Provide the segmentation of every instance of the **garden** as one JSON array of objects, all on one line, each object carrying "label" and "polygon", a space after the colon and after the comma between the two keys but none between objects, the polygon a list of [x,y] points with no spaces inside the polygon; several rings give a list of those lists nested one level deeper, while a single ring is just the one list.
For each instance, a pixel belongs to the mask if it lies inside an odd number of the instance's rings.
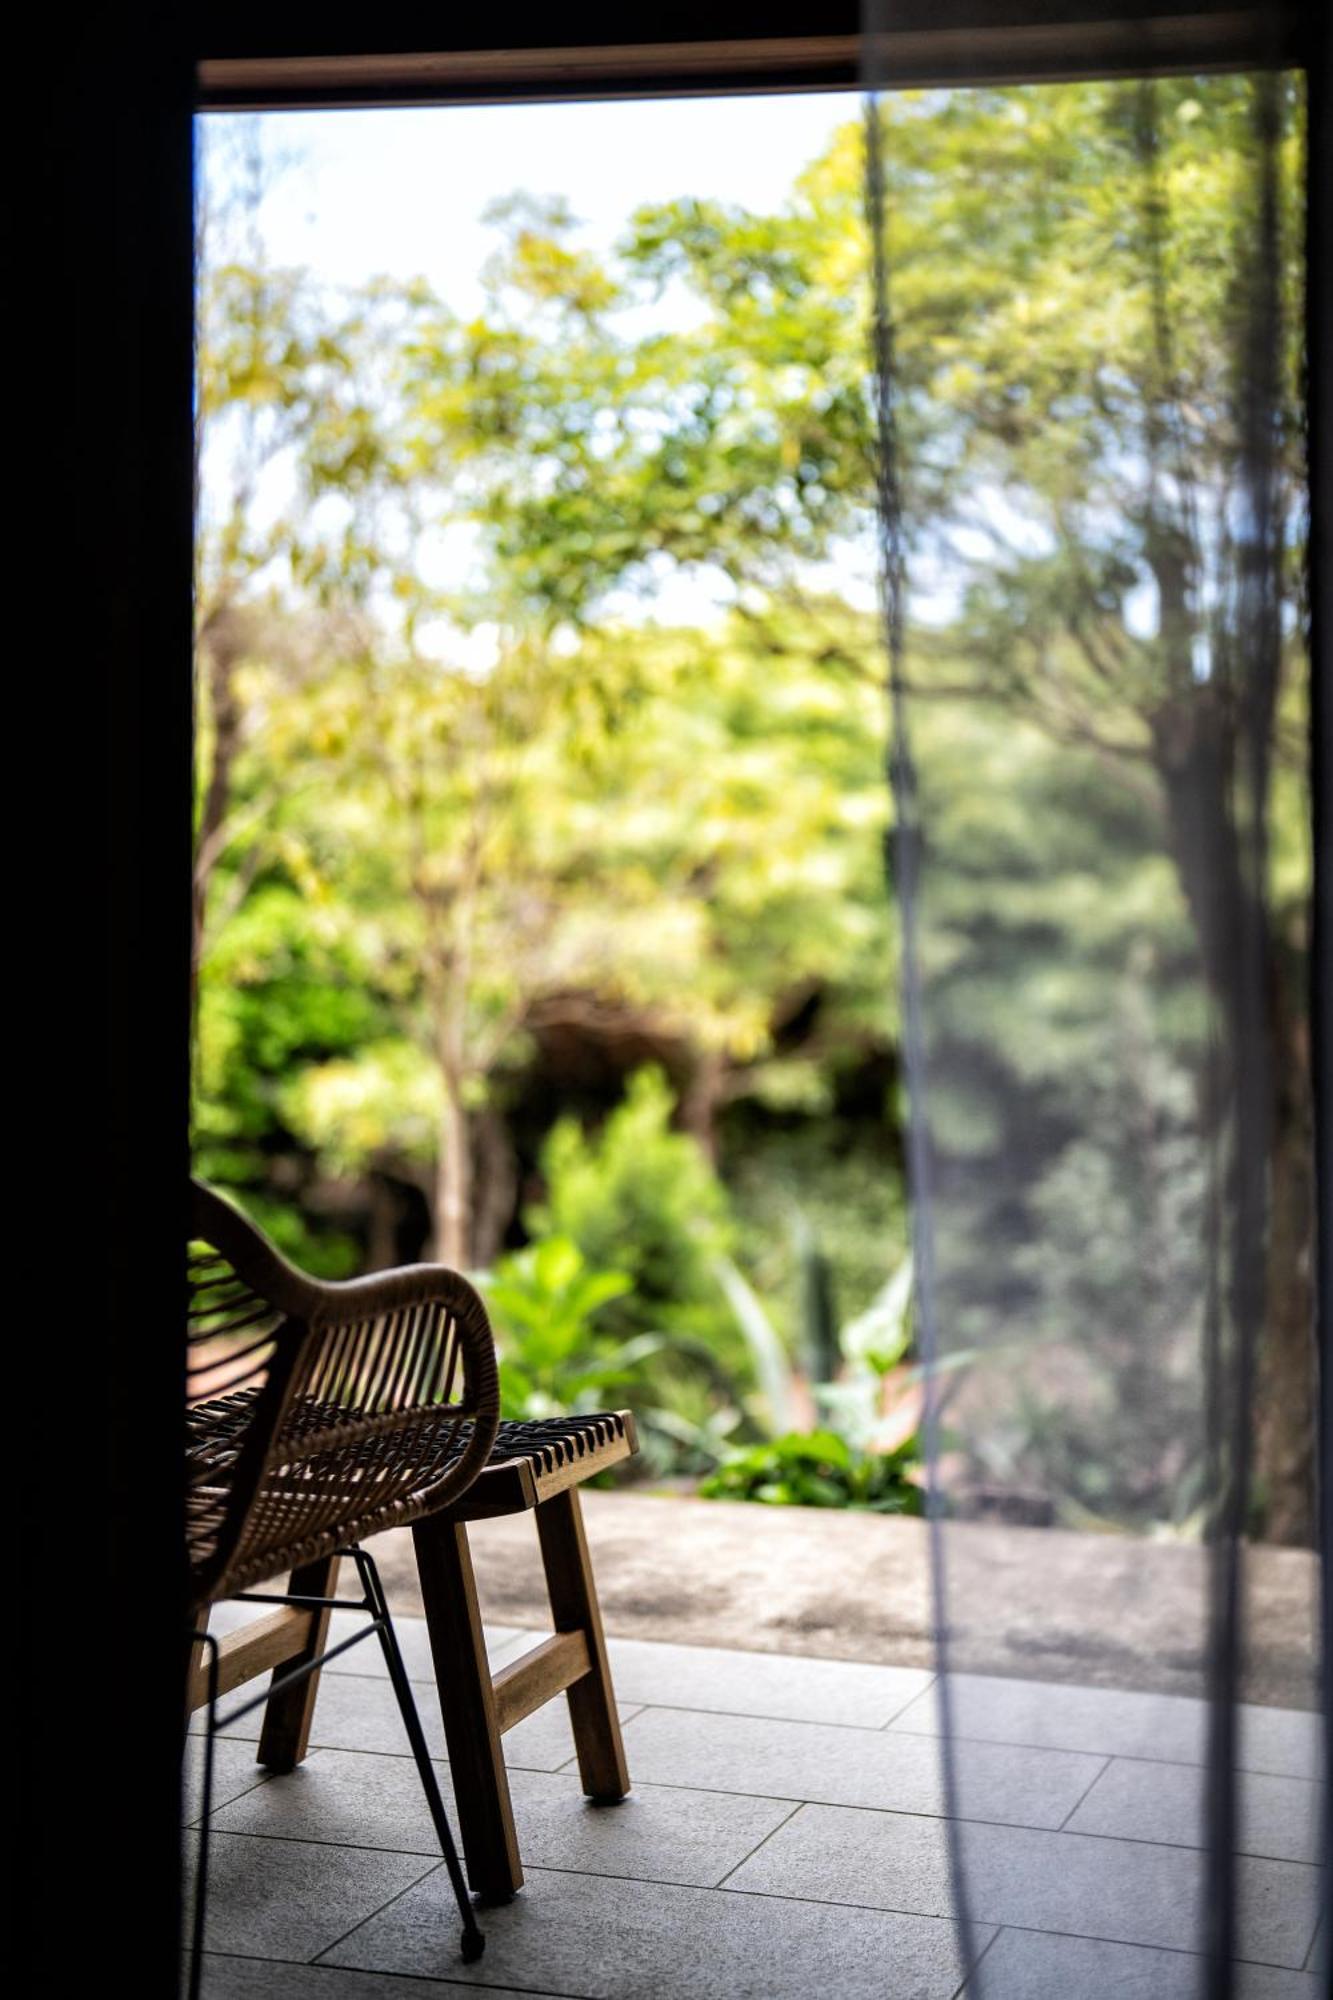
[{"label": "garden", "polygon": [[[565,199],[519,191],[491,203],[478,297],[461,307],[413,270],[342,282],[270,254],[265,219],[285,167],[262,119],[205,120],[199,248],[195,1161],[299,1262],[329,1277],[430,1257],[473,1274],[497,1327],[507,1416],[632,1405],[645,1447],[632,1476],[650,1488],[774,1504],[921,1512],[921,1372],[905,1194],[906,1127],[882,625],[876,599],[876,443],[861,123],[844,106],[768,208],[675,188],[594,243]],[[1129,439],[1161,391],[1147,210],[1126,230],[1124,191],[1143,167],[1143,90],[1155,90],[1152,146],[1182,244],[1226,231],[1246,98],[1243,79],[904,94],[888,103],[903,448],[914,508],[938,539],[909,612],[921,773],[949,886],[934,907],[935,1038],[952,1057],[934,1109],[939,1143],[969,1165],[975,1259],[955,1258],[946,1407],[966,1408],[972,1321],[996,1295],[984,1245],[1013,1241],[1004,1416],[957,1479],[982,1504],[1006,1491],[1069,1524],[1197,1529],[1200,1457],[1182,1448],[1197,1397],[1181,1367],[1175,1408],[1122,1393],[1143,1333],[1129,1278],[1151,1264],[1159,1341],[1189,1351],[1198,1301],[1192,1243],[1206,1196],[1193,1083],[1204,1041],[1188,850],[1173,819],[1168,631],[1140,614],[1145,581],[1167,592],[1177,550],[1142,540]],[[1276,1022],[1289,1067],[1272,1146],[1289,1213],[1303,1213],[1303,931],[1309,868],[1299,755],[1275,775]],[[1173,296],[1173,399],[1216,416],[1225,363],[1201,263]],[[1302,1480],[1286,1444],[1259,1467],[1269,1529],[1300,1540]],[[1226,425],[1203,419],[1181,444],[1202,492],[1228,451]],[[1304,669],[1293,629],[1281,732],[1299,742]],[[1043,1376],[1042,1353],[1080,1335],[1078,1383]],[[1167,1187],[1151,1243],[1125,1189]],[[1275,1312],[1299,1321],[1309,1276],[1296,1261]],[[1122,523],[1080,503],[1122,481]],[[1095,385],[1114,332],[1114,392]],[[1023,1185],[1004,1175],[1021,1135]]]}]

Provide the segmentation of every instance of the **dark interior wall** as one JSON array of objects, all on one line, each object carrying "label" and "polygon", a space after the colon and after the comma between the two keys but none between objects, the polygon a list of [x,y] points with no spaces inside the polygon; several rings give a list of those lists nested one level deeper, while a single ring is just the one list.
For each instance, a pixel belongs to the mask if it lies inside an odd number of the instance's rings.
[{"label": "dark interior wall", "polygon": [[[372,13],[346,7],[311,8],[295,0],[204,0],[195,10],[195,41],[200,54],[362,54],[371,50],[520,49],[595,47],[857,36],[871,11],[858,0],[828,0],[816,10],[805,0],[677,0],[649,9],[632,9],[598,0],[574,0],[559,10],[518,0],[499,18],[464,7],[423,7],[418,0],[388,0]],[[1132,28],[1141,50],[1154,23],[1198,20],[1214,38],[1248,15],[1273,14],[1240,0],[1045,0],[894,0],[881,11],[886,29],[905,36],[945,29],[967,36],[975,47],[990,32],[1009,33],[1016,29]]]},{"label": "dark interior wall", "polygon": [[27,1991],[96,1992],[104,1958],[144,1997],[175,1991],[184,1560],[180,1488],[187,1137],[191,663],[192,53],[165,8],[98,10],[103,28],[67,26],[35,88],[36,148],[25,152],[15,206],[36,229],[30,257],[14,256],[5,317],[17,338],[6,377],[9,423],[34,416],[32,453],[11,459],[33,552],[47,572],[10,560],[10,604],[37,611],[33,640],[9,646],[17,686],[10,711],[13,784],[37,780],[5,872],[39,886],[41,932],[7,925],[11,1023],[6,1050],[6,1164],[12,1174],[6,1266],[35,1280],[23,1312],[6,1312],[4,1458],[32,1452],[9,1530],[28,1591],[8,1604],[22,1685],[9,1712],[22,1801],[11,1808],[10,1937],[29,1926],[47,1969]]}]

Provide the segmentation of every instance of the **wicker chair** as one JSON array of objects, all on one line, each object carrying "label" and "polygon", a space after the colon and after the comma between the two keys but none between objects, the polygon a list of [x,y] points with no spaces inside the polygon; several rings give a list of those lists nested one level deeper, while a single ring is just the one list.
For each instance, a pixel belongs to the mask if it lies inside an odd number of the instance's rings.
[{"label": "wicker chair", "polygon": [[[561,1692],[567,1697],[584,1792],[603,1803],[625,1797],[629,1782],[594,1583],[578,1505],[578,1484],[637,1450],[632,1415],[623,1410],[537,1423],[497,1423],[499,1391],[492,1335],[483,1304],[466,1280],[444,1267],[414,1266],[343,1284],[320,1283],[292,1268],[235,1208],[193,1182],[187,1444],[190,1587],[194,1626],[203,1628],[209,1604],[232,1597],[275,1605],[270,1615],[222,1638],[193,1632],[187,1709],[209,1709],[200,1881],[204,1882],[212,1734],[257,1706],[265,1706],[257,1760],[275,1772],[291,1771],[306,1755],[322,1662],[373,1633],[378,1634],[464,1922],[463,1956],[475,1959],[482,1947],[378,1574],[360,1540],[387,1527],[411,1523],[469,1877],[482,1901],[505,1901],[523,1882],[501,1742],[504,1731]],[[554,1634],[491,1677],[466,1531],[469,1521],[532,1510],[550,1597]],[[271,1668],[272,1687],[217,1722],[217,1699]],[[365,1629],[329,1647],[330,1612],[341,1605],[368,1614]],[[363,1588],[359,1601],[336,1597],[339,1561],[353,1559]],[[195,1980],[202,1962],[203,1888],[195,1904]],[[252,1585],[289,1571],[285,1592],[257,1592]]]},{"label": "wicker chair", "polygon": [[[326,1659],[374,1634],[380,1641],[463,1920],[462,1955],[475,1960],[483,1948],[379,1577],[360,1539],[458,1500],[486,1465],[497,1428],[499,1395],[494,1346],[485,1309],[471,1285],[448,1269],[420,1265],[345,1284],[321,1284],[291,1267],[238,1211],[199,1183],[192,1183],[186,1426],[187,1538],[192,1625],[187,1711],[208,1707],[191,1993],[197,1993],[202,1964],[213,1741],[217,1730],[263,1703],[266,1709],[258,1761],[288,1771],[305,1755],[320,1667]],[[205,1630],[208,1606],[225,1597],[280,1607],[220,1642]],[[217,1699],[267,1669],[276,1669],[270,1690],[218,1718]],[[367,1625],[336,1647],[327,1646],[330,1613],[339,1606],[367,1613]],[[354,1559],[362,1587],[359,1600],[337,1597],[338,1566],[344,1553]],[[286,1592],[256,1592],[252,1585],[290,1571]]]}]

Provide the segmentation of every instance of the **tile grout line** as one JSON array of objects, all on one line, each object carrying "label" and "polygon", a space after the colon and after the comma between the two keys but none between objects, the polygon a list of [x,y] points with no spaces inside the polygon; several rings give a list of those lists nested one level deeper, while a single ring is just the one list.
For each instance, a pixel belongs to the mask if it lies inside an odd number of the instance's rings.
[{"label": "tile grout line", "polygon": [[767,1842],[786,1827],[803,1808],[803,1801],[792,1805],[790,1810],[786,1812],[776,1826],[772,1828],[756,1843],[754,1847],[730,1868],[726,1870],[718,1881],[713,1887],[720,1890],[726,1887],[739,1868],[743,1866],[765,1846]]},{"label": "tile grout line", "polygon": [[[737,1661],[778,1660],[795,1667],[849,1669],[856,1672],[924,1674],[926,1683],[907,1697],[907,1705],[928,1693],[939,1677],[935,1668],[878,1659],[850,1659],[840,1655],[794,1652],[778,1649],[684,1642],[608,1631],[605,1635],[613,1650],[618,1647],[673,1647],[692,1656],[705,1657],[716,1655]],[[521,1639],[542,1641],[551,1635],[551,1627],[511,1627],[500,1621],[492,1626],[484,1620],[484,1630],[507,1631],[512,1635],[502,1643],[505,1650]],[[427,1628],[428,1622],[423,1612],[396,1611],[390,1606],[396,1627],[406,1624]],[[1161,1698],[1172,1700],[1196,1700],[1200,1697],[1168,1694]],[[243,1628],[249,1621],[242,1621],[238,1626],[224,1628],[229,1631]],[[357,1675],[355,1667],[336,1670]],[[377,1674],[359,1674],[363,1678],[383,1678]]]},{"label": "tile grout line", "polygon": [[[662,1701],[642,1701],[640,1709],[655,1709],[670,1713],[728,1717],[737,1720],[786,1722],[801,1728],[834,1728],[864,1735],[889,1738],[905,1737],[916,1742],[941,1740],[939,1731],[903,1729],[897,1726],[897,1717],[881,1725],[831,1722],[802,1717],[770,1715],[750,1711],[703,1709]],[[1095,1757],[1145,1763],[1153,1766],[1203,1772],[1207,1765],[1186,1759],[1067,1744],[1036,1743],[1006,1738],[974,1736],[955,1731],[954,1741],[996,1749],[1020,1749],[1048,1755]],[[1245,1775],[1288,1779],[1297,1782],[1319,1784],[1319,1779],[1309,1779],[1300,1774],[1240,1764],[1236,1768]],[[1280,1711],[1284,1713],[1305,1713],[1301,1711]]]},{"label": "tile grout line", "polygon": [[[401,1896],[416,1887],[430,1875],[434,1870],[443,1868],[442,1857],[429,1862],[426,1866],[398,1891],[368,1913],[347,1931],[337,1937],[327,1946],[322,1948],[311,1959],[292,1961],[278,1961],[306,1965],[316,1965],[325,1950],[331,1950],[341,1943],[365,1922],[379,1915]],[[228,1835],[224,1833],[223,1837],[242,1839],[279,1839],[281,1836],[248,1835],[244,1834]],[[372,1854],[385,1851],[373,1849],[352,1850]],[[251,1954],[227,1954],[246,1958]],[[423,1857],[415,1855],[407,1858],[420,1859]],[[205,1934],[205,1952],[207,1955],[206,1934]],[[219,1830],[213,1829],[214,1838]]]},{"label": "tile grout line", "polygon": [[967,1988],[971,1983],[988,1955],[998,1941],[1006,1926],[1001,1924],[993,1926],[991,1935],[971,1966],[966,1969],[962,1980],[950,2000],[964,2000]]},{"label": "tile grout line", "polygon": [[[1074,1803],[1056,1830],[1062,1832],[1067,1830],[1072,1819],[1109,1769],[1114,1759],[1108,1756],[1103,1759],[1101,1769],[1097,1771],[1081,1795]],[[1154,1842],[1154,1845],[1167,1844]]]},{"label": "tile grout line", "polygon": [[[576,1747],[571,1755],[554,1767],[547,1767],[545,1775],[563,1775],[578,1765],[578,1752]],[[623,1706],[626,1712],[618,1717],[621,1724],[626,1726],[639,1715],[644,1712],[645,1704],[633,1705],[616,1703],[617,1711]],[[526,1767],[516,1764],[510,1766],[506,1759],[506,1768],[521,1769],[535,1767]]]},{"label": "tile grout line", "polygon": [[[865,1813],[881,1817],[920,1820],[945,1825],[973,1826],[1151,1848],[1182,1854],[1202,1854],[1204,1848],[1131,1834],[1069,1830],[1064,1821],[1058,1827],[1025,1821],[990,1819],[964,1814],[952,1820],[942,1812],[858,1803],[834,1799],[783,1794],[770,1788],[755,1792],[656,1778],[641,1781],[646,1788],[667,1791],[703,1792],[709,1796],[768,1801],[797,1808],[808,1805],[836,1812]],[[409,1762],[409,1753],[363,1750],[344,1745],[312,1744],[310,1755],[328,1751],[336,1755],[375,1756]],[[577,1768],[577,1752],[556,1767],[510,1764],[509,1769],[540,1777],[573,1776]],[[1237,1858],[1265,1861],[1278,1866],[1318,1870],[1320,1864],[1293,1857],[1237,1849]],[[255,1837],[311,1841],[310,1834],[259,1835]],[[432,1754],[432,1760],[453,1783],[447,1759]],[[218,1808],[213,1819],[239,1801],[241,1795]],[[318,1845],[355,1846],[356,1842],[314,1842]],[[368,1851],[412,1852],[388,1848]]]},{"label": "tile grout line", "polygon": [[[797,1905],[816,1910],[856,1909],[870,1915],[916,1917],[930,1922],[956,1924],[950,1911],[931,1911],[810,1896],[799,1896],[751,1889],[667,1882],[652,1878],[537,1866],[532,1867],[533,1875],[577,1875],[589,1879],[679,1890],[690,1895],[748,1896],[755,1900]],[[1128,1949],[1161,1951],[1184,1958],[1200,1958],[1200,1954],[1188,1946],[1164,1944],[1097,1933],[1074,1932],[1004,1921],[996,1925],[996,1931],[1006,1929],[1043,1937],[1062,1937],[1085,1942],[1121,1945]],[[443,1862],[438,1859],[318,1953],[315,1959],[291,1962],[318,1965],[327,1961],[327,1955],[437,1871],[443,1873]],[[1278,1960],[1239,1957],[1234,1963],[1285,1971],[1303,1970]],[[338,1969],[376,1972],[376,1967],[343,1967]],[[277,1836],[236,1835],[232,1837],[270,1839]]]},{"label": "tile grout line", "polygon": [[894,1725],[907,1711],[937,1688],[939,1677],[937,1673],[932,1673],[925,1688],[905,1700],[878,1728],[881,1734],[892,1730]]},{"label": "tile grout line", "polygon": [[[916,1916],[929,1921],[946,1922],[956,1927],[956,1918],[951,1911],[934,1912],[810,1897],[798,1897],[765,1890],[732,1887],[726,1893],[779,1902],[794,1902],[829,1909],[851,1909],[896,1916]],[[1064,1937],[1086,1942],[1119,1945],[1129,1949],[1169,1952],[1181,1957],[1202,1959],[1203,1955],[1188,1946],[1157,1943],[1144,1940],[1110,1936],[1104,1933],[1079,1933],[1006,1922],[997,1927],[1044,1937]],[[1304,1968],[1283,1961],[1238,1957],[1233,1963],[1287,1972],[1301,1972]],[[973,1923],[988,1923],[996,1920],[975,1918]]]},{"label": "tile grout line", "polygon": [[[523,1991],[511,1985],[498,1988],[491,1983],[478,1980],[458,1981],[437,1978],[434,1974],[397,1969],[392,1971],[332,1965],[325,1969],[363,1973],[367,1978],[388,1982],[409,1981],[415,1984],[457,1991],[460,1995],[470,1992]],[[318,1965],[318,1961],[287,1959],[250,1953],[210,1951],[205,1953],[205,1958],[242,1964],[303,1969]],[[526,1989],[542,2000],[589,2000],[589,1996],[573,1990],[562,1991],[545,1987]]]},{"label": "tile grout line", "polygon": [[[909,1812],[897,1807],[850,1805],[824,1799],[803,1799],[798,1802],[831,1811],[873,1814],[882,1817],[926,1820],[942,1825],[973,1826],[1080,1841],[1112,1841],[1122,1845],[1151,1848],[1171,1853],[1202,1854],[1207,1850],[1134,1835],[1083,1832],[1008,1820],[983,1819],[975,1816],[961,1815],[951,1820],[946,1814],[923,1811]],[[1287,1857],[1238,1852],[1237,1858],[1260,1860],[1278,1866],[1319,1872],[1322,1864]],[[733,1796],[783,1798],[781,1794],[769,1792],[760,1794],[729,1794]],[[710,1789],[706,1787],[663,1787],[674,1789]]]},{"label": "tile grout line", "polygon": [[[271,1781],[275,1774],[266,1768],[256,1766],[259,1774],[239,1792],[215,1807],[210,1815],[211,1824],[216,1825],[218,1814],[245,1797],[249,1797]],[[190,1733],[187,1736],[186,1754],[182,1757],[182,1775],[184,1779],[190,1746],[199,1742],[202,1751],[203,1738]],[[202,1824],[202,1814],[198,1813],[193,1817],[182,1822],[182,1831],[196,1831]],[[249,1741],[257,1739],[226,1739],[220,1738],[216,1740]]]},{"label": "tile grout line", "polygon": [[[1116,1750],[1078,1748],[1068,1745],[1041,1744],[1006,1738],[969,1736],[961,1732],[954,1732],[954,1742],[999,1748],[1012,1748],[1063,1755],[1101,1756],[1158,1767],[1204,1772],[1207,1763],[1176,1757],[1153,1756],[1139,1751],[1127,1752]],[[1256,1766],[1237,1765],[1237,1770],[1247,1776],[1270,1777],[1305,1783],[1318,1783],[1318,1779],[1308,1779],[1302,1774]],[[913,1740],[941,1740],[939,1731],[907,1730],[892,1723],[879,1733],[907,1737]],[[1300,1713],[1304,1711],[1282,1711],[1289,1713]]]},{"label": "tile grout line", "polygon": [[[690,1894],[740,1896],[822,1910],[855,1909],[867,1914],[919,1918],[924,1921],[956,1925],[952,1912],[931,1912],[891,1906],[857,1903],[736,1888],[720,1889],[648,1880],[643,1886],[677,1889]],[[1157,1944],[1139,1940],[1111,1937],[1104,1934],[1071,1932],[1006,1922],[995,1927],[1038,1936],[1059,1936],[1092,1943],[1117,1944],[1132,1949],[1161,1951],[1184,1958],[1202,1958],[1190,1946]],[[1238,1958],[1235,1963],[1288,1972],[1302,1970],[1277,1960]],[[643,1879],[629,1876],[602,1875],[591,1879],[630,1883]],[[562,1875],[578,1871],[533,1867],[532,1874]],[[977,1919],[982,1923],[994,1923],[995,1919]]]},{"label": "tile grout line", "polygon": [[[283,1843],[408,1856],[419,1855],[428,1850],[392,1846],[381,1842],[369,1843],[363,1840],[323,1838],[313,1831],[271,1832],[259,1828],[222,1825],[221,1816],[244,1795],[240,1795],[215,1811],[212,1822],[214,1831],[236,1838],[266,1839]],[[747,1860],[806,1806],[828,1810],[871,1813],[880,1817],[914,1819],[947,1825],[940,1815],[903,1813],[894,1808],[832,1806],[822,1800],[786,1799],[771,1793],[758,1794],[710,1792],[707,1796],[787,1805],[789,1809],[781,1822],[716,1884],[678,1883],[682,1887],[720,1887]],[[1202,1855],[1206,1850],[1168,1842],[1142,1841],[1130,1836],[1095,1834],[1087,1838],[1114,1840],[1130,1845],[1145,1845],[1185,1854]],[[1066,1829],[1033,1826],[1005,1821],[965,1820],[955,1824],[1027,1833],[1059,1833]],[[1308,1863],[1287,1857],[1237,1850],[1237,1860],[1257,1860],[1280,1866],[1319,1868],[1319,1863]],[[653,1789],[675,1791],[700,1789],[650,1781]],[[564,1769],[555,1772],[531,1770],[530,1775],[555,1777],[568,1775]],[[595,1875],[604,1872],[597,1869],[569,1867],[568,1872]],[[198,1832],[200,1821],[194,1820],[183,1825],[183,1832]],[[669,1880],[661,1877],[614,1877],[613,1879]],[[1317,1929],[1310,1949],[1317,1940]]]},{"label": "tile grout line", "polygon": [[[768,1710],[701,1707],[666,1701],[651,1697],[626,1701],[625,1705],[634,1709],[659,1708],[669,1712],[724,1717],[745,1720],[785,1722],[804,1727],[825,1727],[878,1736],[892,1731],[896,1721],[926,1689],[910,1696],[887,1720],[879,1722],[842,1722],[820,1717],[773,1712]],[[383,1687],[390,1686],[387,1674],[326,1669],[336,1682],[369,1681]],[[1054,1754],[1116,1754],[1103,1752],[1071,1751],[1062,1746],[1001,1743],[998,1747],[1016,1747],[1050,1751]],[[408,1676],[414,1691],[438,1692],[437,1681]],[[904,1730],[897,1732],[917,1740],[934,1732]],[[499,1667],[511,1663],[504,1657],[498,1655],[491,1664]],[[989,1744],[992,1738],[969,1739]]]},{"label": "tile grout line", "polygon": [[[665,1713],[784,1723],[800,1728],[830,1728],[868,1736],[940,1742],[939,1731],[900,1729],[897,1716],[882,1724],[847,1723],[745,1710],[700,1708],[651,1699],[623,1705],[630,1711],[621,1719],[626,1722],[646,1710],[658,1710]],[[1015,1739],[971,1736],[956,1731],[954,1741],[985,1748],[1025,1750],[1039,1755],[1095,1757],[1203,1773],[1207,1765],[1188,1759],[1066,1744],[1037,1743]],[[1320,1781],[1303,1774],[1257,1766],[1237,1765],[1242,1775],[1274,1778],[1317,1786]],[[333,1677],[338,1680],[370,1680],[387,1687],[387,1676],[344,1673]],[[412,1688],[438,1693],[435,1681],[412,1680]],[[257,1740],[222,1733],[227,1741]]]},{"label": "tile grout line", "polygon": [[[428,1861],[424,1868],[398,1891],[324,1946],[310,1959],[303,1962],[312,1965],[318,1965],[325,1957],[326,1953],[337,1948],[367,1923],[380,1916],[404,1896],[428,1879],[432,1873],[440,1872],[448,1882],[442,1855]],[[453,1891],[450,1885],[449,1894],[452,1906]]]}]

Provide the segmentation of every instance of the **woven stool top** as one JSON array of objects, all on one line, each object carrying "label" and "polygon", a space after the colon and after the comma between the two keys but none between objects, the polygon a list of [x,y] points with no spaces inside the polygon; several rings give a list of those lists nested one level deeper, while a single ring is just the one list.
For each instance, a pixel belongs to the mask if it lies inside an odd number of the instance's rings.
[{"label": "woven stool top", "polygon": [[[484,1471],[450,1511],[462,1520],[524,1510],[636,1453],[637,1441],[631,1412],[620,1410],[527,1421],[501,1421]],[[278,1450],[287,1444],[302,1462],[304,1481],[319,1480],[323,1469],[354,1488],[360,1474],[370,1469],[370,1443],[336,1443],[338,1429],[356,1416],[347,1409],[306,1397],[295,1400],[278,1432]],[[195,1407],[189,1412],[187,1457],[196,1481],[206,1481],[210,1466],[233,1451],[247,1424],[257,1390],[244,1390]],[[396,1436],[409,1441],[413,1461],[423,1481],[446,1469],[466,1448],[468,1428],[427,1407],[411,1415],[399,1411],[393,1423]],[[305,1441],[319,1438],[313,1454]]]}]

